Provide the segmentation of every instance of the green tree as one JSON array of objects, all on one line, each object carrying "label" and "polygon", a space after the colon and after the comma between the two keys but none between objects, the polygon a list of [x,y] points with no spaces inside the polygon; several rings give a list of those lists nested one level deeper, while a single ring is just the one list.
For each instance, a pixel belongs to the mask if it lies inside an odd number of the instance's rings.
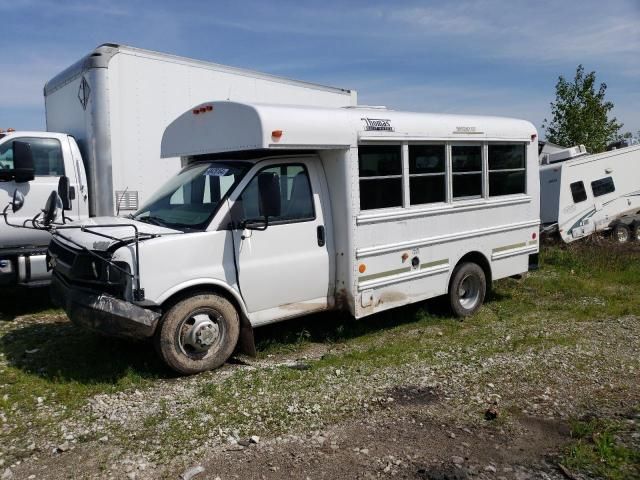
[{"label": "green tree", "polygon": [[560,74],[556,87],[556,101],[551,103],[552,120],[550,122],[545,118],[543,126],[548,141],[567,147],[580,144],[584,144],[589,152],[595,153],[604,151],[609,143],[615,141],[622,126],[615,117],[609,120],[609,114],[614,107],[613,102],[605,101],[606,83],[601,83],[596,91],[596,79],[595,72],[585,73],[583,65],[578,65],[573,82],[568,81]]}]

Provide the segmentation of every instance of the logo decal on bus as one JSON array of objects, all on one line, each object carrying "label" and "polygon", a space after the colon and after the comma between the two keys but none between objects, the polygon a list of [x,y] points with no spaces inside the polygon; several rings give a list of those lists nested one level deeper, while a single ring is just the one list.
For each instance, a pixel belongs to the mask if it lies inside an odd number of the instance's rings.
[{"label": "logo decal on bus", "polygon": [[364,123],[365,131],[394,131],[394,129],[391,125],[391,119],[386,119],[370,118],[366,117],[361,119]]},{"label": "logo decal on bus", "polygon": [[485,132],[477,131],[477,130],[475,126],[457,126],[455,132],[454,130],[453,134],[482,134]]}]

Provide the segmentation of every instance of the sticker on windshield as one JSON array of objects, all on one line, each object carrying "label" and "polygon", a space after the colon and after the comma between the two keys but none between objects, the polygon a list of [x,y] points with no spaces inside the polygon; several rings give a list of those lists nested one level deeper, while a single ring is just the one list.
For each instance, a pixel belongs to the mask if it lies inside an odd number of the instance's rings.
[{"label": "sticker on windshield", "polygon": [[209,167],[204,173],[204,175],[211,176],[219,177],[227,175],[229,169],[227,168],[213,167]]}]

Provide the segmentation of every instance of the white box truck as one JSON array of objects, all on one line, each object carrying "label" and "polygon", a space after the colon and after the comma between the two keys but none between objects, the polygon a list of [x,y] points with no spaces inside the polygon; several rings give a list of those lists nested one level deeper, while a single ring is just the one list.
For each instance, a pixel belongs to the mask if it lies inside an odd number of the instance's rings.
[{"label": "white box truck", "polygon": [[52,297],[76,324],[111,335],[154,339],[160,356],[172,368],[185,375],[221,366],[238,345],[250,352],[253,327],[323,310],[343,309],[358,318],[446,293],[456,315],[472,315],[482,304],[490,281],[523,273],[537,264],[539,217],[539,171],[536,128],[526,121],[492,117],[407,113],[373,108],[328,108],[213,101],[189,110],[169,125],[162,139],[162,158],[182,157],[185,167],[146,201],[133,218],[97,218],[84,222],[84,229],[59,227],[49,247],[50,264],[54,269]]},{"label": "white box truck", "polygon": [[[10,132],[0,139],[0,201],[8,199],[17,187],[23,194],[26,203],[15,220],[26,221],[38,212],[60,176],[69,178],[71,196],[66,215],[72,221],[94,216],[126,215],[135,212],[165,180],[176,174],[182,168],[178,157],[159,160],[161,137],[168,124],[187,109],[211,99],[337,107],[355,105],[357,100],[355,91],[292,80],[252,71],[114,44],[104,44],[50,80],[44,87],[47,132]],[[50,276],[45,267],[45,253],[50,237],[46,232],[11,229],[0,220],[0,285],[42,285],[48,283]],[[14,177],[13,146],[15,141],[28,142],[32,148],[35,172],[33,180],[16,182]]]}]

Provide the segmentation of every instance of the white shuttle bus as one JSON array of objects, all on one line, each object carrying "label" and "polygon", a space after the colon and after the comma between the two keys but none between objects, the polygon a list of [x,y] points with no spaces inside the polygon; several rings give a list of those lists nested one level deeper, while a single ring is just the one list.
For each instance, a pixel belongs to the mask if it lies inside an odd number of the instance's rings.
[{"label": "white shuttle bus", "polygon": [[537,263],[539,219],[539,173],[536,129],[530,122],[505,118],[397,112],[378,108],[338,108],[211,102],[194,107],[171,123],[162,136],[162,157],[181,157],[186,167],[152,196],[131,218],[98,217],[84,222],[84,228],[58,228],[49,249],[50,265],[54,267],[53,299],[64,307],[73,322],[105,334],[154,339],[161,358],[175,370],[187,375],[220,366],[236,349],[253,350],[252,328],[309,313],[335,309],[347,310],[356,318],[441,295],[447,294],[454,314],[465,317],[479,310],[491,281],[524,273]]}]

